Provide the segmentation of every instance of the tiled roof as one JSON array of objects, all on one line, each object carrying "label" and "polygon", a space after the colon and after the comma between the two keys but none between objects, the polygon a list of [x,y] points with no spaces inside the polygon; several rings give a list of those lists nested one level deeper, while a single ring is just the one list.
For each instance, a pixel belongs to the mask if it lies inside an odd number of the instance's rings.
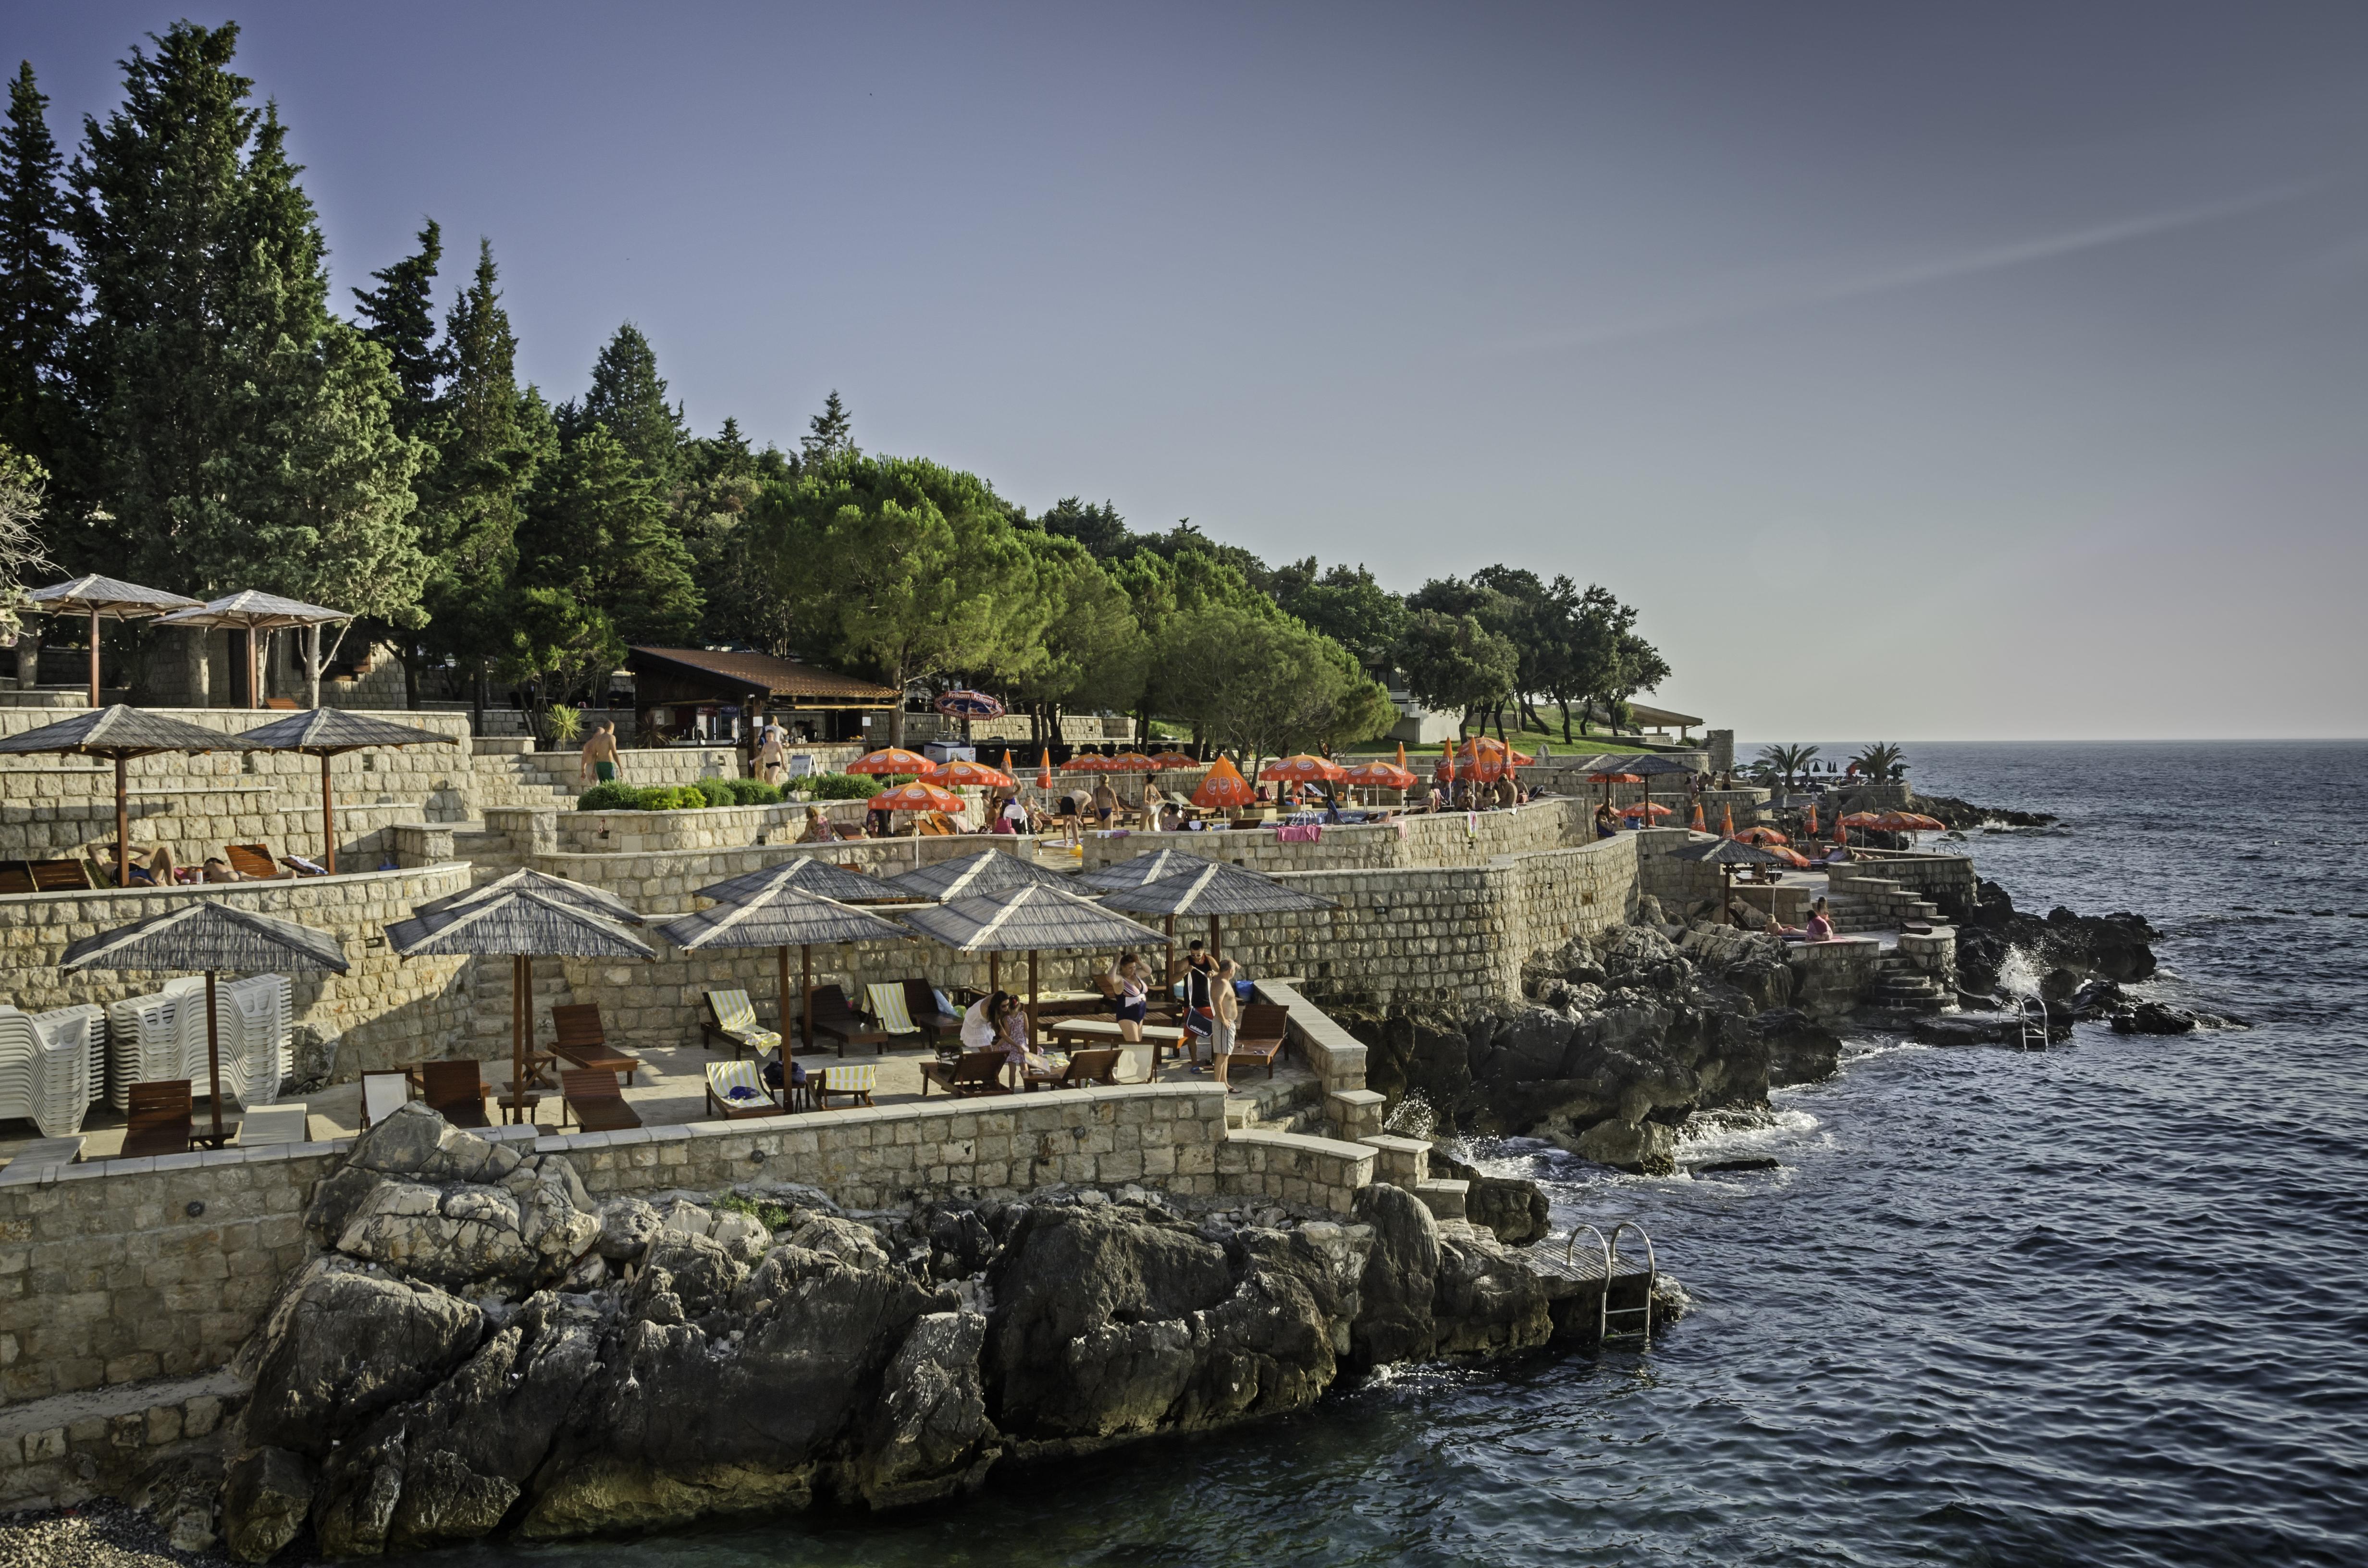
[{"label": "tiled roof", "polygon": [[770,696],[848,699],[850,702],[874,706],[894,704],[899,698],[897,690],[823,669],[752,652],[634,646],[629,652],[627,667],[640,669],[645,662],[712,677],[720,683],[760,690]]}]

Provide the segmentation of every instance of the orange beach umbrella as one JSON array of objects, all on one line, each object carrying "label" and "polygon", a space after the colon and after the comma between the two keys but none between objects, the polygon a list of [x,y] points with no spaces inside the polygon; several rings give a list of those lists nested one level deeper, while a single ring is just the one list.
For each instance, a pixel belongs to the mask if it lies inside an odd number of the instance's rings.
[{"label": "orange beach umbrella", "polygon": [[1262,768],[1258,776],[1261,781],[1280,781],[1292,783],[1324,781],[1338,782],[1345,777],[1347,771],[1328,758],[1304,754],[1279,759]]},{"label": "orange beach umbrella", "polygon": [[1149,760],[1160,770],[1170,770],[1200,767],[1203,765],[1197,759],[1176,751],[1170,750],[1155,755]]},{"label": "orange beach umbrella", "polygon": [[930,778],[938,772],[938,765],[919,754],[899,748],[891,747],[871,753],[848,765],[847,771],[852,774],[884,776],[910,774],[919,778]]},{"label": "orange beach umbrella", "polygon": [[1342,781],[1355,787],[1404,790],[1412,788],[1417,781],[1415,774],[1402,767],[1373,760],[1346,770]]},{"label": "orange beach umbrella", "polygon": [[912,811],[959,813],[964,807],[960,798],[931,784],[916,781],[885,790],[870,798],[866,804],[869,810],[883,812]]},{"label": "orange beach umbrella", "polygon": [[1756,825],[1730,835],[1738,841],[1764,847],[1789,846],[1791,841],[1786,835],[1774,828],[1762,825]]},{"label": "orange beach umbrella", "polygon": [[946,787],[1008,788],[1016,782],[1009,772],[971,761],[958,759],[939,767],[930,778],[933,783]]},{"label": "orange beach umbrella", "polygon": [[1227,810],[1246,807],[1255,800],[1255,792],[1230,758],[1221,756],[1190,796],[1193,805],[1209,810]]}]

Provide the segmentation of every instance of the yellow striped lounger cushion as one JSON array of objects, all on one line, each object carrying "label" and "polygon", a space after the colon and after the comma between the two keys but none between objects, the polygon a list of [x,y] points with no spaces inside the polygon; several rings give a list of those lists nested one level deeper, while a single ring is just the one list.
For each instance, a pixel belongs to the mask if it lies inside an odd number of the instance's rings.
[{"label": "yellow striped lounger cushion", "polygon": [[778,1047],[781,1042],[780,1034],[759,1027],[750,998],[745,989],[713,991],[707,994],[714,1008],[721,1028],[729,1037],[762,1051]]},{"label": "yellow striped lounger cushion", "polygon": [[877,1065],[831,1065],[823,1070],[825,1090],[834,1092],[870,1092],[877,1087]]},{"label": "yellow striped lounger cushion", "polygon": [[901,1035],[918,1032],[918,1027],[911,1020],[902,984],[868,984],[866,989],[872,1014],[883,1032]]},{"label": "yellow striped lounger cushion", "polygon": [[[770,1098],[760,1079],[757,1063],[750,1061],[734,1060],[707,1064],[706,1072],[709,1086],[718,1101],[727,1105],[755,1105],[770,1103]],[[733,1093],[734,1089],[745,1089],[752,1092],[735,1098]]]}]

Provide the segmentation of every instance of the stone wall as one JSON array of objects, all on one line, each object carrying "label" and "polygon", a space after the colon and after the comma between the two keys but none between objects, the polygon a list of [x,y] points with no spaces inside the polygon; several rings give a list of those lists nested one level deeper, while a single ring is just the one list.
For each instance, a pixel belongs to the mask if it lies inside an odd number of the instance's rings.
[{"label": "stone wall", "polygon": [[[639,854],[689,851],[752,846],[772,840],[794,840],[807,821],[808,804],[785,802],[772,805],[712,807],[673,811],[559,812],[555,827],[557,851],[564,854]],[[814,801],[833,824],[860,827],[868,811],[861,801]],[[974,801],[979,790],[960,791]]]},{"label": "stone wall", "polygon": [[102,971],[63,973],[55,967],[68,942],[203,898],[278,915],[337,934],[351,969],[345,975],[291,974],[293,1022],[343,1039],[336,1064],[339,1079],[349,1079],[363,1070],[440,1055],[465,1035],[472,1005],[471,960],[462,959],[402,960],[386,946],[382,927],[407,915],[414,905],[468,887],[471,867],[450,863],[428,868],[268,882],[0,897],[0,943],[9,954],[7,986],[11,1002],[28,1011],[115,1000],[156,990],[165,975]]},{"label": "stone wall", "polygon": [[1675,858],[1674,852],[1695,842],[1689,830],[1676,826],[1638,830],[1621,836],[1634,840],[1638,846],[1640,892],[1657,898],[1667,918],[1682,919],[1692,908],[1717,901],[1721,894],[1721,874],[1715,866]]},{"label": "stone wall", "polygon": [[1414,814],[1386,824],[1324,825],[1316,841],[1281,841],[1274,828],[1230,829],[1217,833],[1089,835],[1085,842],[1084,868],[1089,869],[1120,862],[1154,849],[1171,848],[1275,874],[1301,871],[1464,867],[1483,864],[1497,856],[1565,847],[1584,842],[1592,832],[1588,803],[1558,798],[1507,810]]},{"label": "stone wall", "polygon": [[1964,919],[1972,912],[1978,879],[1971,856],[1853,849],[1850,861],[1827,869],[1828,883],[1839,884],[1858,874],[1895,883],[1931,902],[1952,918]]},{"label": "stone wall", "polygon": [[1795,977],[1793,1005],[1816,1018],[1845,1017],[1856,1007],[1860,995],[1873,983],[1881,971],[1883,946],[1872,938],[1844,937],[1824,943],[1801,943],[1789,945],[1788,958]]}]

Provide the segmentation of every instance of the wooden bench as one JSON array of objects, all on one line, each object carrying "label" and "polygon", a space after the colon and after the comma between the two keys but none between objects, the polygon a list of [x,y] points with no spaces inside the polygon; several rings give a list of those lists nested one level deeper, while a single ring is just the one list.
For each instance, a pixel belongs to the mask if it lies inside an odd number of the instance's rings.
[{"label": "wooden bench", "polygon": [[484,1128],[492,1125],[485,1103],[493,1090],[482,1080],[481,1063],[472,1061],[438,1061],[421,1062],[418,1066],[422,1089],[421,1099],[454,1128]]},{"label": "wooden bench", "polygon": [[[1083,1040],[1099,1044],[1121,1042],[1124,1039],[1115,1019],[1067,1018],[1044,1023],[1043,1033],[1053,1040]],[[1151,1073],[1155,1077],[1166,1055],[1183,1056],[1189,1054],[1186,1030],[1179,1026],[1144,1023],[1141,1028],[1142,1041],[1151,1047]]]},{"label": "wooden bench", "polygon": [[1093,1085],[1115,1085],[1118,1082],[1116,1073],[1123,1053],[1118,1049],[1100,1049],[1077,1051],[1072,1055],[1064,1068],[1057,1073],[1028,1073],[1023,1079],[1029,1090],[1076,1088]]}]

